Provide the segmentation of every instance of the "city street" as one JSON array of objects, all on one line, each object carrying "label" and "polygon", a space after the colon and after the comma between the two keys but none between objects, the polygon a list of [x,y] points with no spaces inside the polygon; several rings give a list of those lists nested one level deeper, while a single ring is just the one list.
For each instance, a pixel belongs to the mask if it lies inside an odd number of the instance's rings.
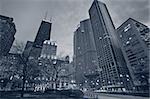
[{"label": "city street", "polygon": [[15,96],[13,95],[9,95],[4,97],[0,97],[0,99],[150,99],[147,97],[134,96],[126,95],[121,95],[111,94],[97,93],[86,93],[84,94],[84,98],[72,97],[66,95],[54,94],[37,94],[25,93],[23,98],[20,98],[20,94],[16,94]]},{"label": "city street", "polygon": [[147,97],[133,96],[131,95],[121,95],[111,94],[97,93],[92,93],[88,92],[90,93],[85,93],[84,96],[85,99],[98,99],[96,98],[101,99],[150,99]]},{"label": "city street", "polygon": [[149,99],[148,97],[144,97],[134,96],[124,95],[120,95],[106,94],[100,94],[98,97],[98,99]]},{"label": "city street", "polygon": [[150,48],[150,30],[149,9],[148,0],[0,0],[0,99],[150,99],[150,87],[149,64],[150,58],[149,54]]}]

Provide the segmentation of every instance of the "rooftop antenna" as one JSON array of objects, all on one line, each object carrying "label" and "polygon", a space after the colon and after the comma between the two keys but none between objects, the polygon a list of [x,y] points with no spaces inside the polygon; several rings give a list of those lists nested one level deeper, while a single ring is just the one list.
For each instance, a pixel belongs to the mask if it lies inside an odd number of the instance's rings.
[{"label": "rooftop antenna", "polygon": [[52,15],[50,18],[50,22],[52,22]]},{"label": "rooftop antenna", "polygon": [[46,20],[48,14],[48,10],[47,12],[46,10],[44,18]]}]

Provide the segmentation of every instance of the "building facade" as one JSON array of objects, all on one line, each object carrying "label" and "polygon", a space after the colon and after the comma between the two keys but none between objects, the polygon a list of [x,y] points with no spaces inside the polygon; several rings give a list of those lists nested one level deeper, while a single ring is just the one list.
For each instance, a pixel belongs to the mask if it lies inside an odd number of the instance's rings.
[{"label": "building facade", "polygon": [[121,91],[132,90],[132,81],[131,81],[128,69],[126,66],[126,62],[125,61],[119,45],[115,31],[115,28],[113,24],[112,20],[110,16],[107,8],[105,4],[99,1],[95,0],[94,1],[89,11],[90,18],[93,31],[93,33],[96,49],[98,57],[99,69],[99,79],[98,81],[100,85],[100,89],[102,90],[113,91]]},{"label": "building facade", "polygon": [[[86,81],[87,84],[87,79],[89,79],[89,77],[86,77],[90,75],[95,75],[97,72],[98,63],[97,62],[97,56],[95,47],[92,33],[92,29],[91,24],[89,19],[87,19],[85,20],[80,22],[80,25],[74,33],[74,57],[73,62],[74,60],[74,65],[76,68],[76,73],[75,77],[76,83],[82,86]],[[92,78],[90,76],[91,80]]]},{"label": "building facade", "polygon": [[[23,52],[25,56],[29,56],[27,57],[32,58],[38,59],[38,57],[40,57],[42,51],[43,43],[45,40],[50,40],[51,27],[52,23],[48,20],[43,19],[39,28],[38,32],[34,41],[35,42],[28,41],[25,48],[24,52]],[[27,50],[29,51],[26,51]]]},{"label": "building facade", "polygon": [[44,41],[46,40],[50,40],[51,27],[52,23],[48,20],[43,19],[39,28],[38,32],[34,41],[34,46],[39,47],[37,46],[42,46]]},{"label": "building facade", "polygon": [[13,18],[8,17],[0,15],[0,55],[6,55],[10,50],[13,43],[15,39],[14,34],[15,36],[16,30],[16,29],[15,25],[13,21]]},{"label": "building facade", "polygon": [[34,41],[35,42],[29,41],[27,41],[27,42],[22,55],[23,57],[24,62],[27,63],[27,69],[28,75],[32,76],[30,77],[33,78],[38,77],[40,75],[41,67],[39,67],[39,58],[41,55],[42,50],[43,46],[43,42],[46,40],[50,40],[51,25],[52,23],[48,20],[43,19],[39,28],[38,32]]},{"label": "building facade", "polygon": [[57,45],[55,41],[45,40],[43,44],[41,55],[41,57],[45,57],[49,58],[55,56],[56,56],[57,49]]},{"label": "building facade", "polygon": [[118,26],[117,33],[118,37],[121,44],[120,44],[122,48],[123,53],[125,57],[125,59],[127,63],[127,67],[129,68],[130,74],[134,84],[135,89],[138,91],[147,90],[149,89],[148,85],[149,85],[148,81],[149,77],[149,54],[148,54],[150,50],[150,37],[149,32],[150,34],[150,29],[145,25],[131,18],[128,19],[128,20],[123,23],[119,28]]}]

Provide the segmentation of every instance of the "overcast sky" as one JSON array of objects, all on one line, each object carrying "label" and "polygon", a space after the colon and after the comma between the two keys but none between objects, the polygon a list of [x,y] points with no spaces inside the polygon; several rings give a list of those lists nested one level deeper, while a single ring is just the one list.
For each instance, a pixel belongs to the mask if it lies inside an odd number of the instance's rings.
[{"label": "overcast sky", "polygon": [[[17,40],[26,42],[28,40],[32,41],[34,40],[38,30],[40,24],[45,15],[46,11],[48,11],[48,14],[47,19],[50,19],[52,16],[52,27],[51,36],[52,40],[57,41],[58,47],[58,54],[68,55],[72,56],[73,52],[73,32],[76,30],[77,26],[81,20],[87,19],[89,17],[88,12],[89,9],[93,1],[94,0],[0,0],[0,14],[3,15],[9,16],[14,18],[14,21],[16,25],[17,32],[15,36]],[[117,27],[126,20],[130,17],[131,17],[149,26],[150,26],[149,15],[149,11],[150,7],[149,0],[98,0],[106,3],[107,7],[115,25]]]}]

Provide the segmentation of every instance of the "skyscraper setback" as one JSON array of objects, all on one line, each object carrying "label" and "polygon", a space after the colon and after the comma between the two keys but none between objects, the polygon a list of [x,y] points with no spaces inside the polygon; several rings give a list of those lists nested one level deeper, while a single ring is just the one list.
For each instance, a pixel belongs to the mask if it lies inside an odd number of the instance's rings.
[{"label": "skyscraper setback", "polygon": [[[26,46],[28,46],[25,48],[28,48],[23,51],[27,53],[25,53],[26,55],[24,56],[28,56],[28,55],[31,57],[38,58],[41,54],[43,43],[45,40],[50,40],[51,27],[52,23],[48,20],[43,19],[39,28],[38,32],[34,41],[35,42],[32,42],[28,41]],[[30,48],[30,51],[25,51],[28,50],[29,50]],[[30,52],[30,55],[29,54]]]},{"label": "skyscraper setback", "polygon": [[129,72],[127,67],[122,53],[116,36],[115,29],[113,23],[106,6],[105,4],[99,1],[95,0],[94,1],[89,11],[90,18],[93,31],[94,39],[97,53],[98,57],[99,69],[100,77],[99,75],[101,89],[104,90],[112,90],[110,91],[117,90],[124,90],[122,91],[128,90],[132,90],[132,82],[130,78]]}]

